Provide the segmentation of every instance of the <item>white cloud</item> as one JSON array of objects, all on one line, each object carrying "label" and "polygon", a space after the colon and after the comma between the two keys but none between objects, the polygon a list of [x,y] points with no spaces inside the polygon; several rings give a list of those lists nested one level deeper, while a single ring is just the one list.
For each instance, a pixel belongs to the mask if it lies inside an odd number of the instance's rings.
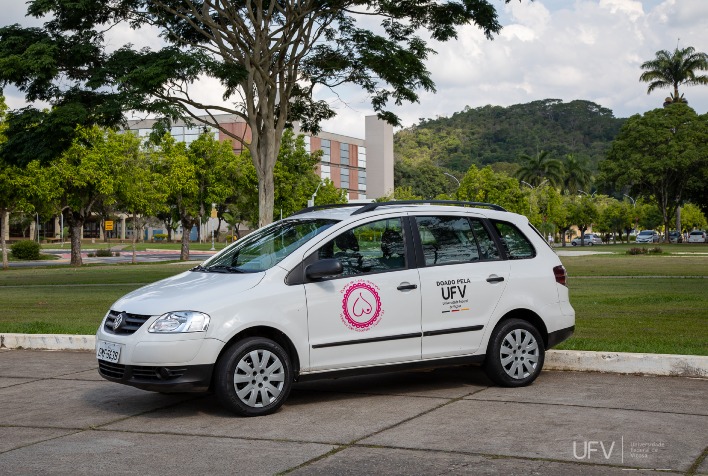
[{"label": "white cloud", "polygon": [[[646,94],[647,84],[639,82],[640,64],[654,57],[655,52],[661,49],[674,50],[678,41],[681,47],[692,45],[699,51],[708,51],[706,32],[708,28],[708,0],[537,0],[533,2],[524,1],[505,4],[496,1],[504,29],[493,41],[488,41],[478,29],[471,26],[460,28],[458,40],[445,43],[431,42],[430,46],[439,53],[428,58],[427,65],[436,84],[437,94],[420,91],[420,103],[401,106],[394,109],[408,127],[422,118],[432,118],[440,115],[449,116],[465,107],[481,107],[489,104],[505,106],[548,98],[590,100],[612,109],[619,118],[659,107],[667,94],[667,90]],[[327,101],[338,110],[338,116],[324,124],[325,130],[360,137],[364,135],[364,116],[373,113],[366,94],[356,87],[339,87],[335,92],[324,89],[316,90],[316,97]],[[113,47],[129,41],[138,46],[156,45],[154,31],[119,29],[110,34]],[[681,88],[693,109],[700,113],[708,111],[708,87]],[[0,0],[6,22],[27,24],[16,1]],[[221,95],[219,85],[211,79],[195,85],[199,96],[219,102]],[[18,107],[21,100],[16,91],[6,89],[11,107]],[[362,23],[373,25],[373,17],[361,16]]]}]

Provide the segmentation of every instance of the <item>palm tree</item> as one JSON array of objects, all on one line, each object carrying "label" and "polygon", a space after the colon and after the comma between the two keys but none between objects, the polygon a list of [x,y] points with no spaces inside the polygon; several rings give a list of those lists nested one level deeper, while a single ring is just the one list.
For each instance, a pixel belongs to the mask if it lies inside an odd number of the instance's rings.
[{"label": "palm tree", "polygon": [[563,185],[566,191],[570,194],[575,194],[577,190],[588,189],[590,184],[592,181],[592,173],[588,165],[586,160],[576,158],[573,154],[568,154],[565,159],[564,168],[564,174]]},{"label": "palm tree", "polygon": [[666,88],[673,87],[673,93],[666,99],[666,103],[687,102],[678,91],[679,85],[708,85],[708,76],[704,75],[697,76],[695,72],[708,70],[708,54],[700,52],[696,52],[694,48],[689,46],[683,49],[676,48],[673,53],[666,50],[657,51],[655,59],[643,63],[640,68],[644,70],[640,77],[640,81],[649,83],[647,95],[657,88]]},{"label": "palm tree", "polygon": [[521,181],[527,182],[533,186],[539,186],[545,179],[553,186],[560,186],[563,182],[563,166],[560,160],[554,159],[550,157],[548,151],[542,151],[534,156],[524,154],[520,155],[521,165],[516,173],[516,177]]}]

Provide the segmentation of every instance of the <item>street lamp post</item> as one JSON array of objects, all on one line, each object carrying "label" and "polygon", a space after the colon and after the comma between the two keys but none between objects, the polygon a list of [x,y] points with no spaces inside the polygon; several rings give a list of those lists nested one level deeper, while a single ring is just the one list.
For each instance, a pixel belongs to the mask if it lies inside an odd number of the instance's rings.
[{"label": "street lamp post", "polygon": [[315,200],[317,194],[319,189],[323,182],[321,181],[320,181],[315,191],[312,195],[310,201],[309,199],[307,204],[309,208],[310,207],[314,206]]},{"label": "street lamp post", "polygon": [[460,181],[453,175],[449,173],[445,172],[443,172],[443,174],[453,179],[457,184],[458,188],[461,186]]},{"label": "street lamp post", "polygon": [[633,204],[633,208],[636,208],[636,204],[635,199],[634,199],[630,196],[626,194],[624,194],[622,195],[628,198],[632,201]]}]

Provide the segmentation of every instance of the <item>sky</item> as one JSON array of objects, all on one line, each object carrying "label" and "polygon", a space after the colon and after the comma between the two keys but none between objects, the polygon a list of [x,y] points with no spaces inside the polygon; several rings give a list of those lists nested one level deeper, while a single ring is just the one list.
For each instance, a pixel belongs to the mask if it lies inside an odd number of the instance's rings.
[{"label": "sky", "polygon": [[[660,107],[671,90],[663,89],[647,94],[647,83],[639,82],[641,63],[654,58],[656,50],[692,46],[698,51],[708,52],[708,0],[513,0],[506,6],[502,0],[491,0],[498,12],[503,29],[491,42],[476,27],[468,26],[459,29],[458,39],[442,43],[430,41],[429,46],[438,53],[429,57],[426,64],[436,85],[436,93],[420,91],[419,103],[409,103],[393,108],[405,128],[417,124],[420,119],[452,115],[468,106],[474,108],[489,105],[506,106],[550,98],[568,101],[579,99],[592,101],[612,110],[616,117],[626,117]],[[333,91],[323,88],[316,90],[316,98],[328,101],[337,112],[337,117],[322,124],[325,131],[364,138],[364,117],[374,113],[366,93],[352,87],[340,87]],[[37,20],[24,18],[25,6],[18,0],[0,0],[1,24],[38,25]],[[124,28],[113,32],[112,41],[117,48],[123,42],[132,42],[138,47],[152,45],[154,36],[150,31],[134,31]],[[683,86],[680,91],[699,114],[708,113],[708,86]],[[195,86],[201,98],[219,100],[221,93],[213,81],[205,80]],[[24,107],[25,103],[20,91],[7,87],[4,94],[10,108]]]}]

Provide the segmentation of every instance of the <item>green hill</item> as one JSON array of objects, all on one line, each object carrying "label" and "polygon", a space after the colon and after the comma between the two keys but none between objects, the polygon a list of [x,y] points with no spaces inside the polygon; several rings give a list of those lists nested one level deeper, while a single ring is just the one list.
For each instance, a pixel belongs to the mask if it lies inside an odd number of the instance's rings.
[{"label": "green hill", "polygon": [[611,110],[589,101],[577,100],[566,103],[557,99],[548,99],[505,107],[490,105],[474,109],[469,107],[448,117],[433,119],[422,119],[419,124],[396,133],[394,139],[395,156],[397,161],[402,161],[412,165],[429,160],[436,165],[453,171],[464,172],[473,164],[480,166],[503,163],[516,164],[520,154],[534,155],[539,151],[547,150],[558,159],[570,154],[587,158],[591,167],[596,170],[598,162],[602,159],[625,119],[615,118]]}]

